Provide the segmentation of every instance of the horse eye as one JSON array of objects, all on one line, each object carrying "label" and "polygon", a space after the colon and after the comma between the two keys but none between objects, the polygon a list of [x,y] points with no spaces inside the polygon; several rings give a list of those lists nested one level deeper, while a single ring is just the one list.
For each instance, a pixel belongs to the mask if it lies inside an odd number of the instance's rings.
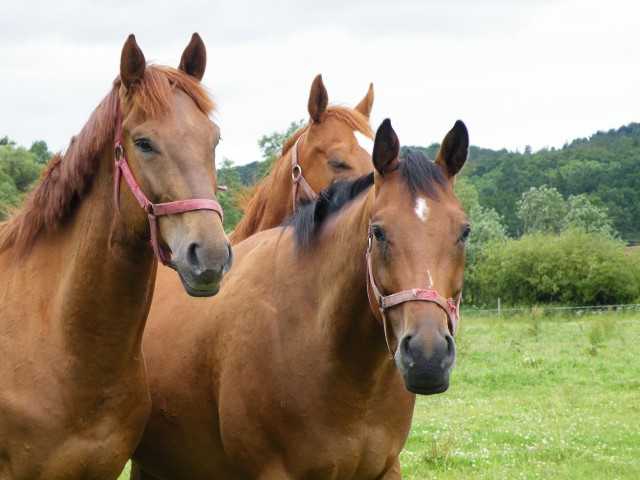
[{"label": "horse eye", "polygon": [[385,239],[385,232],[381,228],[377,226],[372,226],[372,231],[374,236],[377,241],[384,241]]},{"label": "horse eye", "polygon": [[338,160],[330,160],[329,163],[332,167],[338,170],[349,170],[352,168],[347,164]]},{"label": "horse eye", "polygon": [[151,145],[147,139],[139,139],[134,142],[134,145],[141,151],[147,153],[152,151],[153,150],[151,146]]},{"label": "horse eye", "polygon": [[464,230],[461,236],[461,240],[464,242],[467,240],[471,232],[471,227],[469,226],[467,226]]}]

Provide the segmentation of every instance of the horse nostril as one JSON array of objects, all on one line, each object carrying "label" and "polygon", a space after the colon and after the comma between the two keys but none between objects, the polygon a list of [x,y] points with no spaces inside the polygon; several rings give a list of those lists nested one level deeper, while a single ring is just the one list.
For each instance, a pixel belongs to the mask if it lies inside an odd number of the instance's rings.
[{"label": "horse nostril", "polygon": [[192,242],[187,249],[186,256],[189,267],[194,270],[198,270],[200,265],[197,252],[199,246],[197,242]]},{"label": "horse nostril", "polygon": [[455,344],[453,339],[451,335],[446,335],[445,337],[447,344],[447,354],[450,355],[455,354]]},{"label": "horse nostril", "polygon": [[415,360],[413,355],[411,351],[411,347],[409,344],[412,338],[412,336],[411,335],[407,335],[402,339],[401,344],[401,352],[405,357],[409,364],[413,364]]},{"label": "horse nostril", "polygon": [[227,244],[228,254],[228,258],[226,263],[223,268],[224,273],[228,272],[232,265],[233,261],[233,252],[230,241]]}]

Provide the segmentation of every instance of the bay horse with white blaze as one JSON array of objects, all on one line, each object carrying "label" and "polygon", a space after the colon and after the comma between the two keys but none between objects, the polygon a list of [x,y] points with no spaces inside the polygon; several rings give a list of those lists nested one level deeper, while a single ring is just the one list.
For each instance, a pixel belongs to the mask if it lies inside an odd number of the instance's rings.
[{"label": "bay horse with white blaze", "polygon": [[237,261],[218,296],[199,302],[174,294],[176,281],[160,272],[143,344],[148,364],[152,414],[133,459],[146,470],[141,478],[186,479],[401,479],[399,455],[408,436],[416,395],[445,392],[456,355],[452,334],[457,326],[465,259],[465,241],[471,228],[452,186],[467,157],[469,141],[466,127],[459,121],[446,136],[434,163],[416,151],[399,157],[399,141],[388,120],[384,121],[376,135],[373,152],[374,172],[354,181],[336,183],[293,217],[290,226],[260,232],[234,247]]},{"label": "bay horse with white blaze", "polygon": [[339,180],[353,179],[370,172],[372,168],[370,154],[359,144],[355,132],[373,140],[369,119],[373,101],[373,87],[371,83],[364,98],[352,109],[342,106],[328,105],[328,94],[321,75],[317,75],[312,84],[308,101],[308,111],[310,118],[308,124],[299,130],[284,144],[282,154],[276,161],[267,177],[247,193],[238,196],[244,215],[234,230],[228,236],[233,245],[260,231],[278,226],[294,212],[301,203],[312,201],[320,191]]},{"label": "bay horse with white blaze", "polygon": [[183,53],[179,69],[148,65],[132,34],[123,46],[119,77],[64,155],[55,156],[24,207],[0,227],[0,479],[116,479],[138,441],[150,410],[141,340],[154,288],[158,260],[175,268],[185,291],[196,296],[214,295],[231,264],[230,247],[222,228],[222,212],[215,198],[215,151],[220,129],[208,118],[215,105],[201,83],[207,57],[203,42],[196,33]]}]

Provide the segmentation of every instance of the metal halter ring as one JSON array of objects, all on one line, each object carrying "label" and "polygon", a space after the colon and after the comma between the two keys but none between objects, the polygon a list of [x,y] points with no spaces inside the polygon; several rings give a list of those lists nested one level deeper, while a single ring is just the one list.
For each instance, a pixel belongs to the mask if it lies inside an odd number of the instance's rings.
[{"label": "metal halter ring", "polygon": [[[300,165],[299,164],[295,164],[292,168],[292,180],[296,181],[296,180],[302,176],[302,169]],[[297,169],[297,173],[296,175],[296,171]]]},{"label": "metal halter ring", "polygon": [[114,160],[117,162],[119,162],[122,157],[123,159],[124,153],[123,145],[119,144],[115,146],[114,153]]}]

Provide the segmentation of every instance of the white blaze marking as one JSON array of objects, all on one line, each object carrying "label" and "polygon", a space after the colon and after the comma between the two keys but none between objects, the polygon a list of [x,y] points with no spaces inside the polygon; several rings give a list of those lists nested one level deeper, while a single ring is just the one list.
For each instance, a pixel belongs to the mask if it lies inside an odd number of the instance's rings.
[{"label": "white blaze marking", "polygon": [[415,208],[414,210],[417,216],[424,222],[427,220],[429,213],[429,208],[424,198],[421,197],[417,199]]},{"label": "white blaze marking", "polygon": [[354,133],[357,140],[359,144],[365,151],[371,155],[373,150],[373,140],[370,139],[364,135],[359,132],[355,131]]},{"label": "white blaze marking", "polygon": [[429,270],[427,268],[428,277],[429,281],[428,285],[428,289],[431,290],[433,287],[433,281]]}]

